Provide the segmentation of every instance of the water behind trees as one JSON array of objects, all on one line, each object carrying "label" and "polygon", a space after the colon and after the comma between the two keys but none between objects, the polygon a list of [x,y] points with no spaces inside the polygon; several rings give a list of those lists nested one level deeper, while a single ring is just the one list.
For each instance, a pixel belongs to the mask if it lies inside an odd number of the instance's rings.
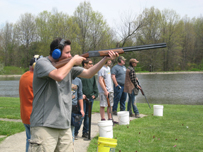
[{"label": "water behind trees", "polygon": [[[192,73],[187,74],[137,74],[140,83],[149,102],[149,103],[158,104],[177,104],[198,105],[203,105],[203,73]],[[19,97],[18,89],[19,85],[19,77],[14,78],[14,77],[10,78],[0,78],[0,96],[3,97]],[[142,96],[141,91],[136,98],[136,102],[141,103],[146,103],[144,96]]]}]

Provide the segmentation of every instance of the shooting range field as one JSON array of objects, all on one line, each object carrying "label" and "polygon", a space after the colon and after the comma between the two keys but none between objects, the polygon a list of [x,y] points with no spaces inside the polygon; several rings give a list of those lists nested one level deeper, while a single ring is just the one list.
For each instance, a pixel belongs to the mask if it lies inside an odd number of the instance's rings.
[{"label": "shooting range field", "polygon": [[[179,105],[163,104],[164,108],[162,117],[158,116],[153,116],[153,108],[149,109],[148,104],[146,103],[137,103],[138,108],[140,113],[148,116],[130,121],[130,125],[117,125],[113,127],[113,133],[114,139],[118,139],[117,140],[116,152],[121,152],[158,151],[170,152],[173,151],[179,152],[186,151],[201,151],[203,148],[202,142],[203,136],[202,130],[203,124],[203,113],[202,115],[203,105]],[[95,152],[97,147],[98,137],[97,135],[90,143],[88,150],[88,152]],[[93,111],[98,112],[99,102],[94,102]],[[154,104],[150,104],[152,108]]]},{"label": "shooting range field", "polygon": [[[203,115],[202,113],[203,109],[203,105],[181,105],[163,104],[164,108],[163,112],[163,116],[153,116],[153,108],[150,110],[147,103],[137,103],[140,113],[148,116],[143,117],[138,119],[131,120],[129,125],[117,125],[113,127],[113,133],[114,139],[118,139],[117,140],[116,152],[148,151],[162,151],[166,152],[177,151],[201,151],[203,148],[202,142],[203,136],[202,129],[203,123]],[[0,135],[3,135],[3,138],[0,138],[1,142],[6,139],[6,137],[10,136],[16,133],[24,131],[24,127],[22,123],[17,121],[20,119],[20,105],[19,98],[0,97],[0,118],[5,118],[17,120],[15,121],[9,122],[0,120]],[[90,142],[88,149],[88,152],[94,152],[97,150],[98,136],[97,134]],[[94,101],[94,105],[93,107],[92,114],[99,112],[99,101]],[[154,104],[150,104],[152,108]],[[98,127],[97,124],[93,126]]]}]

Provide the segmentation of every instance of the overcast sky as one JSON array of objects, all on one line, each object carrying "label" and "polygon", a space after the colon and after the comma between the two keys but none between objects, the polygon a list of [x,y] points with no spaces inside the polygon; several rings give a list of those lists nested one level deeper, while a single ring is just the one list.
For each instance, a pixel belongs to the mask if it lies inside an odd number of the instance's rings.
[{"label": "overcast sky", "polygon": [[[161,11],[165,9],[171,9],[175,10],[177,14],[178,14],[182,17],[186,15],[191,18],[196,17],[200,17],[203,13],[203,0],[85,0],[91,3],[91,7],[92,7],[94,11],[97,11],[101,13],[108,24],[112,27],[120,20],[120,15],[125,14],[133,13],[134,14],[140,14],[145,8],[149,8],[153,6]],[[37,15],[41,12],[45,10],[51,12],[53,8],[57,8],[58,12],[62,12],[72,16],[77,6],[78,7],[81,2],[84,2],[84,0],[0,0],[0,15],[1,13],[0,22],[1,27],[7,22],[11,23],[15,23],[23,13],[30,13],[33,15]]]}]

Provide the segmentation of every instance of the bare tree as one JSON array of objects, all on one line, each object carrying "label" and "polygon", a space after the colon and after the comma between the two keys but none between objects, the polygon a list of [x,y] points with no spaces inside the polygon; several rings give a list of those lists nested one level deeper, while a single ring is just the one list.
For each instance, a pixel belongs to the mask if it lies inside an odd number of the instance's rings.
[{"label": "bare tree", "polygon": [[121,25],[117,27],[117,31],[116,32],[118,35],[118,39],[121,39],[117,42],[117,46],[115,47],[121,47],[125,46],[125,45],[128,41],[131,42],[136,42],[136,39],[134,39],[136,35],[136,34],[139,30],[140,29],[146,25],[143,19],[143,15],[142,14],[138,16],[138,15],[131,12],[126,12],[122,14],[120,18],[121,24],[118,25]]}]

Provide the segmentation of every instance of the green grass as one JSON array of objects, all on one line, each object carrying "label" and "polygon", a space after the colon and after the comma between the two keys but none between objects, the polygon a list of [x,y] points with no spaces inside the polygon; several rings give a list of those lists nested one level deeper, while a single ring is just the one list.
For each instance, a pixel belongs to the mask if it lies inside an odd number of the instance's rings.
[{"label": "green grass", "polygon": [[[116,152],[141,152],[139,151],[146,152],[177,152],[188,151],[198,152],[203,151],[203,146],[202,142],[203,138],[203,115],[202,110],[203,112],[203,106],[197,105],[169,105],[165,104],[163,111],[163,117],[153,116],[153,109],[149,109],[147,104],[137,103],[140,114],[145,114],[148,116],[143,118],[134,120],[130,122],[130,125],[116,125],[113,129],[114,138],[118,140],[117,141]],[[92,140],[88,149],[88,152],[95,152],[97,148],[98,136]],[[94,103],[93,111],[97,111],[94,107],[97,107],[98,102]],[[153,107],[153,105],[150,106]]]},{"label": "green grass", "polygon": [[[117,140],[116,152],[168,152],[185,152],[189,151],[196,152],[203,152],[203,146],[202,142],[203,138],[203,105],[172,105],[164,104],[163,117],[153,116],[153,104],[151,104],[152,109],[149,109],[147,104],[137,103],[138,108],[140,113],[147,115],[146,117],[134,120],[130,122],[130,125],[116,125],[113,129],[114,138],[118,139]],[[19,98],[0,97],[0,118],[20,119],[20,103]],[[18,122],[12,122],[0,121],[0,135],[4,135],[9,136],[19,132],[24,131],[24,127],[22,123]],[[98,135],[92,139],[89,147],[87,152],[93,152],[97,151]],[[94,100],[93,112],[99,112],[99,102]],[[1,137],[0,142],[5,139]]]},{"label": "green grass", "polygon": [[[15,119],[20,119],[20,103],[19,98],[4,97],[0,97],[0,118]],[[26,131],[25,130],[24,126],[22,122],[14,122],[4,121],[0,121],[0,135],[2,135],[6,136],[6,137],[0,138],[0,142],[1,142],[7,137],[14,134],[24,131]]]},{"label": "green grass", "polygon": [[16,119],[21,119],[20,114],[20,102],[19,98],[5,97],[0,97],[0,118]]},{"label": "green grass", "polygon": [[17,133],[21,132],[25,130],[23,123],[19,122],[14,122],[4,121],[0,121],[0,129],[1,127],[0,131],[0,135],[4,135],[9,136],[14,134]]}]

